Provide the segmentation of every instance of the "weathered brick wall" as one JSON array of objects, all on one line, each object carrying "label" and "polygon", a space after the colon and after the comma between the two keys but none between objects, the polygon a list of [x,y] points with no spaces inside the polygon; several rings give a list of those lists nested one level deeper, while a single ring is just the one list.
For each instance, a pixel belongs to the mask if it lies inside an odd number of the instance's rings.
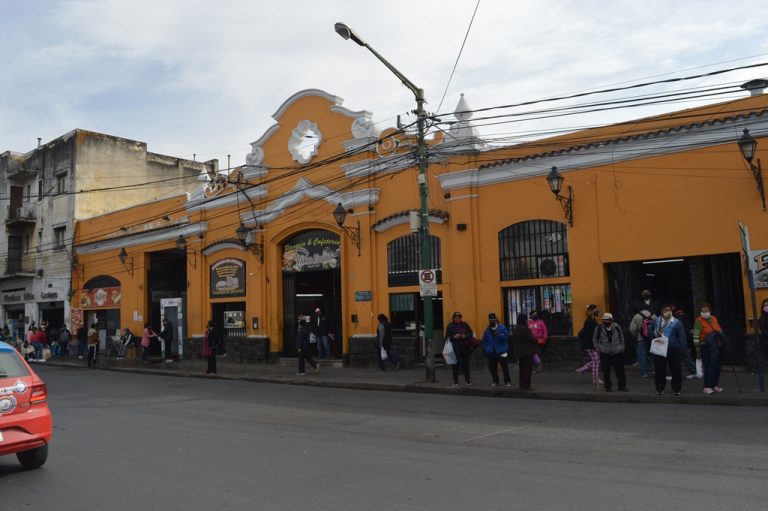
[{"label": "weathered brick wall", "polygon": [[[270,353],[270,341],[268,337],[227,337],[225,341],[226,357],[227,361],[247,363],[275,363],[277,358]],[[184,347],[184,358],[202,359],[202,337],[192,337],[185,340]]]}]

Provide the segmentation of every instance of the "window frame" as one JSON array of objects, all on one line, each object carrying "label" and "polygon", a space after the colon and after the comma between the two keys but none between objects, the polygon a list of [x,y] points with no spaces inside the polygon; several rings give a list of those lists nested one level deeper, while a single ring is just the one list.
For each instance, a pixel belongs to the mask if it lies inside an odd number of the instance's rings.
[{"label": "window frame", "polygon": [[[419,233],[409,233],[391,240],[386,244],[387,256],[387,279],[389,287],[419,286],[418,273],[421,268],[421,237]],[[442,284],[441,238],[430,233],[430,241],[432,268],[436,270],[437,283]]]},{"label": "window frame", "polygon": [[[508,226],[498,232],[498,249],[500,280],[505,281],[527,280],[549,278],[564,278],[570,276],[570,266],[568,244],[568,229],[566,224],[552,220],[540,219],[535,219],[516,223]],[[545,265],[553,270],[549,273],[545,273]],[[548,236],[554,241],[549,241]]]},{"label": "window frame", "polygon": [[53,227],[53,250],[62,250],[66,249],[66,225]]},{"label": "window frame", "polygon": [[[506,286],[502,288],[502,295],[504,306],[505,323],[511,327],[515,327],[518,313],[523,313],[529,317],[532,310],[539,310],[541,319],[546,323],[550,336],[572,336],[574,329],[573,306],[573,292],[571,283],[561,283],[525,286]],[[520,295],[527,294],[526,299],[532,298],[532,302],[527,302],[521,306],[519,297],[514,309],[510,294],[518,291]],[[556,314],[562,314],[562,320],[552,321]],[[555,290],[559,290],[559,305],[556,296]],[[547,297],[545,291],[550,291]]]}]

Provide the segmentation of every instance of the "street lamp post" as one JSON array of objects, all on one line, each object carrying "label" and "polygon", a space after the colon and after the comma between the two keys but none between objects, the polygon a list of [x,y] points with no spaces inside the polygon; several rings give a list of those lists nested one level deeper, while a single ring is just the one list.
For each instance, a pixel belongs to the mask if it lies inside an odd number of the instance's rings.
[{"label": "street lamp post", "polygon": [[[431,248],[429,230],[428,195],[427,176],[427,155],[425,138],[427,113],[424,109],[424,91],[412,82],[375,50],[363,40],[345,24],[336,22],[334,29],[345,41],[350,39],[357,44],[366,48],[381,62],[414,94],[416,101],[417,130],[418,134],[417,157],[419,172],[418,179],[420,199],[421,266],[422,270],[432,269]],[[432,338],[434,333],[433,310],[433,300],[432,296],[425,296],[424,301],[424,338],[426,369],[425,377],[428,382],[435,382],[435,372],[434,357],[432,347]]]}]

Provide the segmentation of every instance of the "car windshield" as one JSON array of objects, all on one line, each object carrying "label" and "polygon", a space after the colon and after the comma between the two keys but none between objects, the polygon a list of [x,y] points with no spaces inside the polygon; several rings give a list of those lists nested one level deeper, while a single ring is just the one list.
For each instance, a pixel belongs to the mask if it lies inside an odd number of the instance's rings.
[{"label": "car windshield", "polygon": [[29,372],[17,354],[12,351],[0,351],[0,378],[8,378],[29,376]]}]

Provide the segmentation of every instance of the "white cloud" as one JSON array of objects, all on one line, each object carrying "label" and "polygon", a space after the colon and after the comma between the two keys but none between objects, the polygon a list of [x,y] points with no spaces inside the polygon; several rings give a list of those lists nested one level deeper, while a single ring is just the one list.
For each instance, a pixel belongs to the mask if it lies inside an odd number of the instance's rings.
[{"label": "white cloud", "polygon": [[[35,137],[54,138],[77,126],[147,141],[151,150],[182,156],[219,157],[224,165],[228,153],[240,164],[249,146],[273,122],[270,116],[283,100],[299,89],[316,87],[344,97],[349,108],[372,110],[379,121],[413,109],[413,97],[374,57],[355,44],[341,40],[333,31],[333,22],[346,21],[427,93],[430,108],[436,109],[475,3],[397,0],[383,3],[334,0],[325,2],[135,0],[55,1],[33,11],[28,2],[12,1],[10,12],[0,20],[0,31],[15,35],[0,43],[0,54],[7,70],[0,79],[0,135],[1,149],[22,150],[33,148]],[[514,2],[483,0],[442,111],[453,109],[461,91],[475,108],[553,96],[768,52],[767,24],[762,19],[741,17],[741,12],[760,9],[761,2],[742,2],[739,9],[719,1]],[[627,111],[488,128],[487,134],[616,121],[676,107],[670,104],[641,112]],[[766,70],[750,70],[708,80],[716,84],[768,75]]]}]

